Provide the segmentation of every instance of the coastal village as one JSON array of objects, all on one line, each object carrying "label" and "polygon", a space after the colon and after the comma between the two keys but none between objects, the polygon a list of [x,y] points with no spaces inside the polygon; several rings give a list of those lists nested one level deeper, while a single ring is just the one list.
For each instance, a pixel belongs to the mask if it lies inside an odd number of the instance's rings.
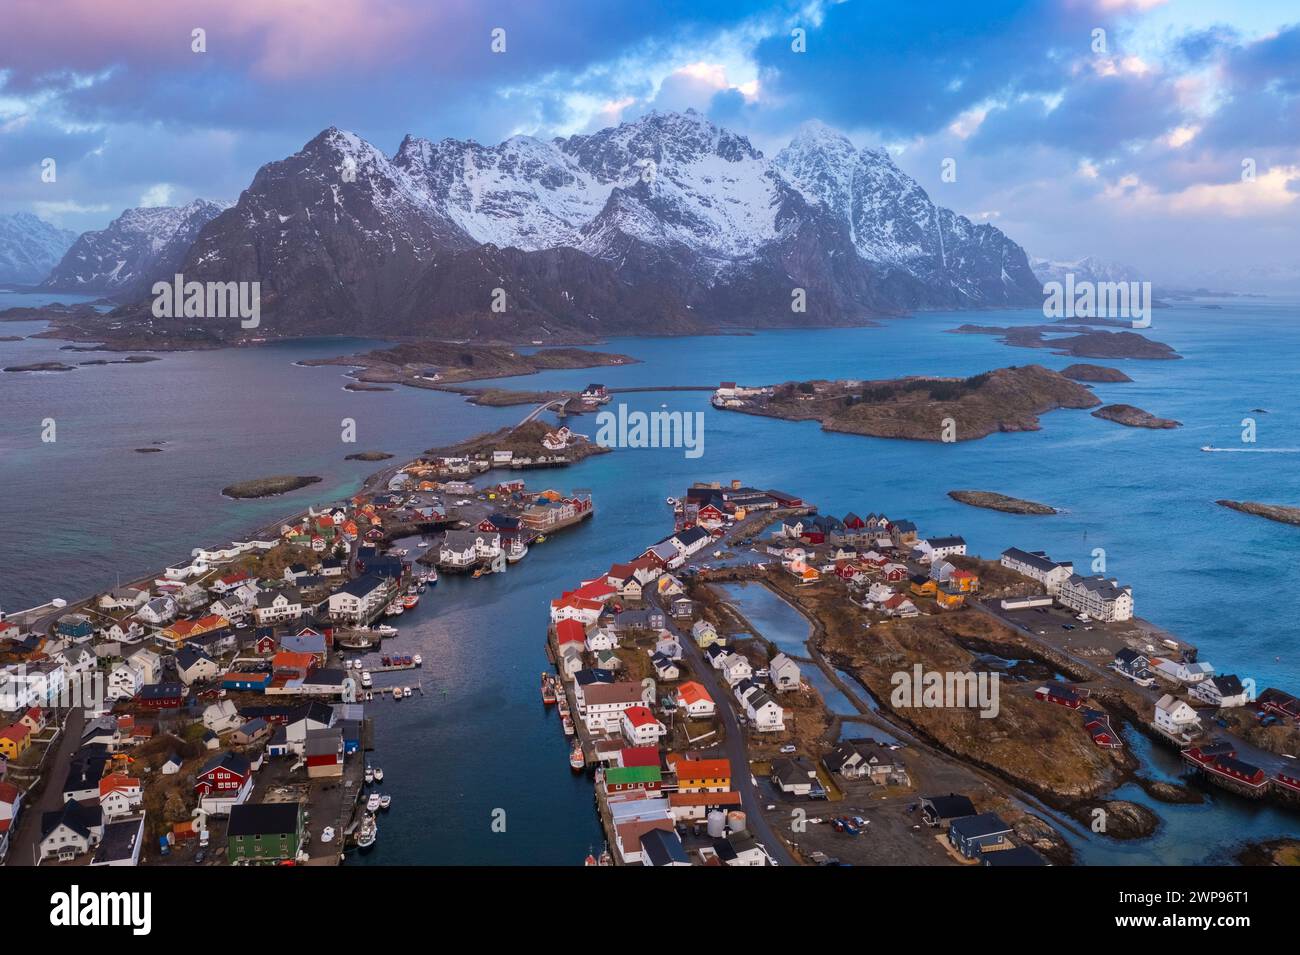
[{"label": "coastal village", "polygon": [[[797,494],[730,483],[698,483],[665,500],[667,536],[556,593],[550,604],[538,704],[566,738],[570,771],[589,774],[605,844],[589,847],[586,865],[1067,864],[1073,859],[1058,829],[1112,803],[1103,797],[1141,769],[1130,745],[1136,732],[1178,753],[1191,774],[1236,796],[1300,809],[1300,776],[1294,768],[1300,701],[1279,687],[1262,688],[1199,659],[1197,649],[1137,618],[1132,587],[1025,545],[984,561],[956,534],[926,536],[913,521],[872,512],[831,517]],[[425,693],[419,655],[400,652],[400,617],[432,597],[440,575],[492,576],[596,513],[590,491],[529,486],[493,472],[568,465],[597,450],[570,429],[532,422],[378,472],[353,496],[313,507],[239,540],[198,549],[154,575],[82,599],[0,616],[0,858],[17,865],[339,864],[348,852],[370,850],[392,805],[373,743],[376,710]],[[768,591],[807,624],[807,642],[782,647],[748,620],[733,587]],[[969,699],[923,701],[935,673],[941,690],[971,686]],[[891,692],[915,668],[916,701],[900,703]],[[995,712],[980,714],[976,687],[993,682]],[[1188,801],[1190,790],[1166,784],[1169,801]],[[596,384],[584,391],[593,406],[609,399]]]},{"label": "coastal village", "polygon": [[[674,532],[602,573],[580,580],[552,600],[546,650],[553,666],[540,677],[543,703],[557,708],[574,772],[590,772],[607,843],[588,854],[587,865],[977,864],[1042,865],[1069,861],[1068,849],[1041,816],[1024,812],[1023,791],[1053,794],[1040,777],[1058,755],[1034,748],[1022,790],[953,769],[964,755],[943,745],[900,710],[886,715],[886,693],[868,684],[866,671],[829,663],[830,641],[808,644],[807,655],[776,651],[715,588],[729,581],[767,587],[814,622],[828,605],[853,620],[852,643],[866,647],[890,627],[947,626],[956,620],[988,620],[1040,655],[1050,679],[1007,671],[1005,694],[1035,722],[1058,722],[1072,745],[1092,751],[1098,791],[1116,780],[1115,769],[1133,770],[1123,727],[1175,749],[1200,779],[1242,796],[1300,809],[1292,754],[1299,711],[1294,696],[1273,687],[1255,696],[1242,680],[1197,659],[1197,649],[1135,618],[1132,587],[1038,552],[1009,547],[995,563],[972,557],[960,535],[923,536],[913,522],[880,514],[829,516],[794,494],[735,483],[694,485],[672,505]],[[848,696],[872,696],[850,728],[828,709],[835,685]],[[1054,808],[1079,814],[1087,807],[1076,800],[1056,799]],[[976,719],[966,724],[982,736],[993,732]],[[844,685],[850,671],[859,687]]]},{"label": "coastal village", "polygon": [[[526,558],[530,549],[595,514],[589,491],[530,490],[522,480],[472,484],[492,470],[564,466],[588,450],[584,437],[535,423],[471,450],[437,453],[379,472],[355,496],[316,506],[237,541],[201,548],[157,573],[70,604],[61,599],[20,613],[0,613],[0,860],[12,865],[129,866],[144,864],[339,864],[347,851],[368,851],[378,842],[382,814],[400,810],[382,790],[384,769],[372,760],[374,708],[424,694],[421,656],[388,649],[400,636],[400,617],[431,597],[440,574],[490,575]],[[401,682],[380,688],[379,674],[394,674]]]}]

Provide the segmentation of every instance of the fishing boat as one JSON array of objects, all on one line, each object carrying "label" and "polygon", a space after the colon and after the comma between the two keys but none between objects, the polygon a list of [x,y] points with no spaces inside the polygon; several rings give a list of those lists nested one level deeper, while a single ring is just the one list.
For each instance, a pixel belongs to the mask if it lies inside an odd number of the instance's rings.
[{"label": "fishing boat", "polygon": [[360,651],[370,650],[374,645],[374,642],[360,633],[353,633],[341,638],[338,642],[340,648],[347,650]]},{"label": "fishing boat", "polygon": [[585,767],[585,759],[580,742],[575,740],[570,753],[569,761],[571,768],[575,771],[582,771]]},{"label": "fishing boat", "polygon": [[374,772],[374,778],[377,783],[383,781],[384,777],[384,773],[381,767],[375,767]]},{"label": "fishing boat", "polygon": [[428,574],[424,578],[424,582],[429,586],[433,586],[437,584],[438,580],[438,575],[435,568],[431,568]]},{"label": "fishing boat", "polygon": [[387,811],[390,807],[392,799],[391,795],[385,794],[380,797],[380,809],[383,811]]},{"label": "fishing boat", "polygon": [[550,705],[556,703],[556,693],[553,679],[549,673],[543,672],[541,678],[541,694],[544,704]]},{"label": "fishing boat", "polygon": [[378,811],[380,807],[380,794],[372,792],[369,796],[366,803],[366,810],[372,813]]},{"label": "fishing boat", "polygon": [[572,720],[569,716],[563,716],[563,728],[566,736],[573,736],[575,733],[575,727]]},{"label": "fishing boat", "polygon": [[418,594],[407,594],[402,599],[402,604],[405,610],[409,610],[414,609],[418,604],[420,599]]},{"label": "fishing boat", "polygon": [[384,613],[388,616],[396,616],[401,615],[404,611],[402,603],[398,600],[394,600],[385,607]]},{"label": "fishing boat", "polygon": [[367,764],[364,775],[364,780],[366,784],[371,784],[374,780],[374,775],[372,767]]},{"label": "fishing boat", "polygon": [[357,845],[360,850],[365,851],[372,848],[377,840],[378,829],[377,822],[373,814],[368,814],[364,817],[357,834]]},{"label": "fishing boat", "polygon": [[372,677],[369,671],[363,669],[360,679],[361,686],[365,689],[370,689],[373,685]]},{"label": "fishing boat", "polygon": [[506,554],[506,559],[508,563],[516,563],[526,557],[529,550],[527,546],[520,543],[515,546],[512,546]]}]

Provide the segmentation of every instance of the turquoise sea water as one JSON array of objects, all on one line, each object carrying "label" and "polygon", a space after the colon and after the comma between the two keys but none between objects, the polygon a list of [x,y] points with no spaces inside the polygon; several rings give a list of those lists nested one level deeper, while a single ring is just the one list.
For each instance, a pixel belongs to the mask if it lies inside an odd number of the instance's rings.
[{"label": "turquoise sea water", "polygon": [[[1201,453],[1199,447],[1300,448],[1300,309],[1293,303],[1241,299],[1217,310],[1193,305],[1157,311],[1149,336],[1174,345],[1183,361],[1115,361],[1135,382],[1094,387],[1103,401],[1130,403],[1186,424],[1175,432],[1128,429],[1075,410],[1047,413],[1041,430],[949,445],[830,435],[818,427],[715,411],[705,391],[617,395],[633,409],[701,411],[705,414],[704,455],[693,461],[674,449],[620,451],[563,471],[530,473],[529,484],[591,488],[598,508],[595,519],[546,543],[507,573],[478,581],[446,579],[401,621],[400,650],[423,653],[425,697],[378,705],[378,762],[395,800],[371,863],[577,863],[599,839],[589,782],[569,775],[564,737],[537,695],[548,600],[580,578],[636,553],[671,529],[665,500],[696,480],[731,480],[798,492],[831,513],[879,511],[913,520],[928,534],[962,533],[974,551],[990,557],[1011,544],[1089,563],[1094,548],[1105,548],[1108,572],[1133,585],[1139,614],[1199,645],[1203,659],[1265,685],[1300,687],[1300,646],[1293,623],[1300,530],[1216,507],[1220,497],[1300,504],[1299,456],[1287,453]],[[9,533],[0,551],[0,606],[15,610],[56,596],[75,597],[156,568],[200,544],[219,542],[308,503],[353,491],[374,465],[342,460],[350,452],[375,449],[404,455],[519,420],[527,410],[475,408],[453,395],[402,388],[384,393],[346,393],[341,368],[301,368],[293,362],[374,347],[362,340],[320,339],[252,349],[170,354],[143,366],[88,366],[66,373],[0,374],[0,517]],[[1037,312],[925,314],[867,329],[792,330],[691,339],[619,339],[602,347],[638,357],[641,364],[504,379],[499,384],[532,390],[602,381],[609,386],[762,384],[792,379],[974,373],[1011,364],[1039,363],[1060,369],[1074,360],[1045,351],[1008,348],[990,337],[947,334],[955,325],[1039,323]],[[1202,845],[1173,834],[1133,846],[1088,850],[1088,862],[1206,860],[1234,840],[1300,829],[1294,818],[1251,807],[1203,815],[1212,832]],[[217,492],[233,480],[274,473],[320,474],[323,483],[280,499],[234,503]],[[995,490],[1064,508],[1058,516],[1034,519],[964,507],[945,496],[958,487]],[[61,351],[59,341],[30,340],[0,344],[0,365],[117,356]],[[1241,420],[1257,420],[1258,444],[1241,445]],[[33,335],[39,323],[6,323],[0,335]],[[356,419],[358,443],[340,442],[343,418]],[[57,442],[41,443],[42,421],[57,424]],[[570,425],[594,435],[595,418],[578,417]],[[496,809],[506,812],[506,832],[491,830]],[[131,452],[163,440],[161,455]]]}]

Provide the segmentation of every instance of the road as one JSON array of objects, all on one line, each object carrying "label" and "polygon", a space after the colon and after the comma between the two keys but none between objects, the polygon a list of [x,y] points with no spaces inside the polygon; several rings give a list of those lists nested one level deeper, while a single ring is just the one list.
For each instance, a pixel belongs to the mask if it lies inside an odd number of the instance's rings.
[{"label": "road", "polygon": [[567,396],[559,399],[554,399],[543,404],[534,409],[517,424],[512,428],[512,432],[534,420],[541,414],[549,408],[556,406],[562,406],[568,403],[571,397]]},{"label": "road", "polygon": [[722,748],[730,762],[734,789],[740,793],[749,829],[764,845],[779,865],[789,866],[798,864],[781,839],[769,825],[763,813],[764,804],[753,782],[745,731],[740,725],[732,704],[733,696],[729,688],[719,681],[717,672],[707,661],[689,632],[682,632],[660,603],[656,594],[649,602],[665,613],[666,629],[678,636],[683,649],[683,654],[690,662],[695,675],[713,698],[726,730]]},{"label": "road", "polygon": [[17,827],[12,837],[5,864],[9,866],[31,866],[35,864],[35,851],[41,838],[40,821],[44,812],[60,809],[63,805],[62,788],[71,757],[79,747],[84,727],[83,710],[78,707],[70,710],[57,746],[57,750],[46,763],[42,776],[43,790],[35,803],[27,803],[21,808]]}]

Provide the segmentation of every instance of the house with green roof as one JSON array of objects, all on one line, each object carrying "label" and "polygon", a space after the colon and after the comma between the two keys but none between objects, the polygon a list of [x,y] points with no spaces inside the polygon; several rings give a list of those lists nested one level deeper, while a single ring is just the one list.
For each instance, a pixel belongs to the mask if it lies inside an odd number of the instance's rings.
[{"label": "house with green roof", "polygon": [[662,775],[659,766],[610,767],[604,770],[604,784],[607,793],[621,792],[637,790],[656,792],[662,788]]}]

